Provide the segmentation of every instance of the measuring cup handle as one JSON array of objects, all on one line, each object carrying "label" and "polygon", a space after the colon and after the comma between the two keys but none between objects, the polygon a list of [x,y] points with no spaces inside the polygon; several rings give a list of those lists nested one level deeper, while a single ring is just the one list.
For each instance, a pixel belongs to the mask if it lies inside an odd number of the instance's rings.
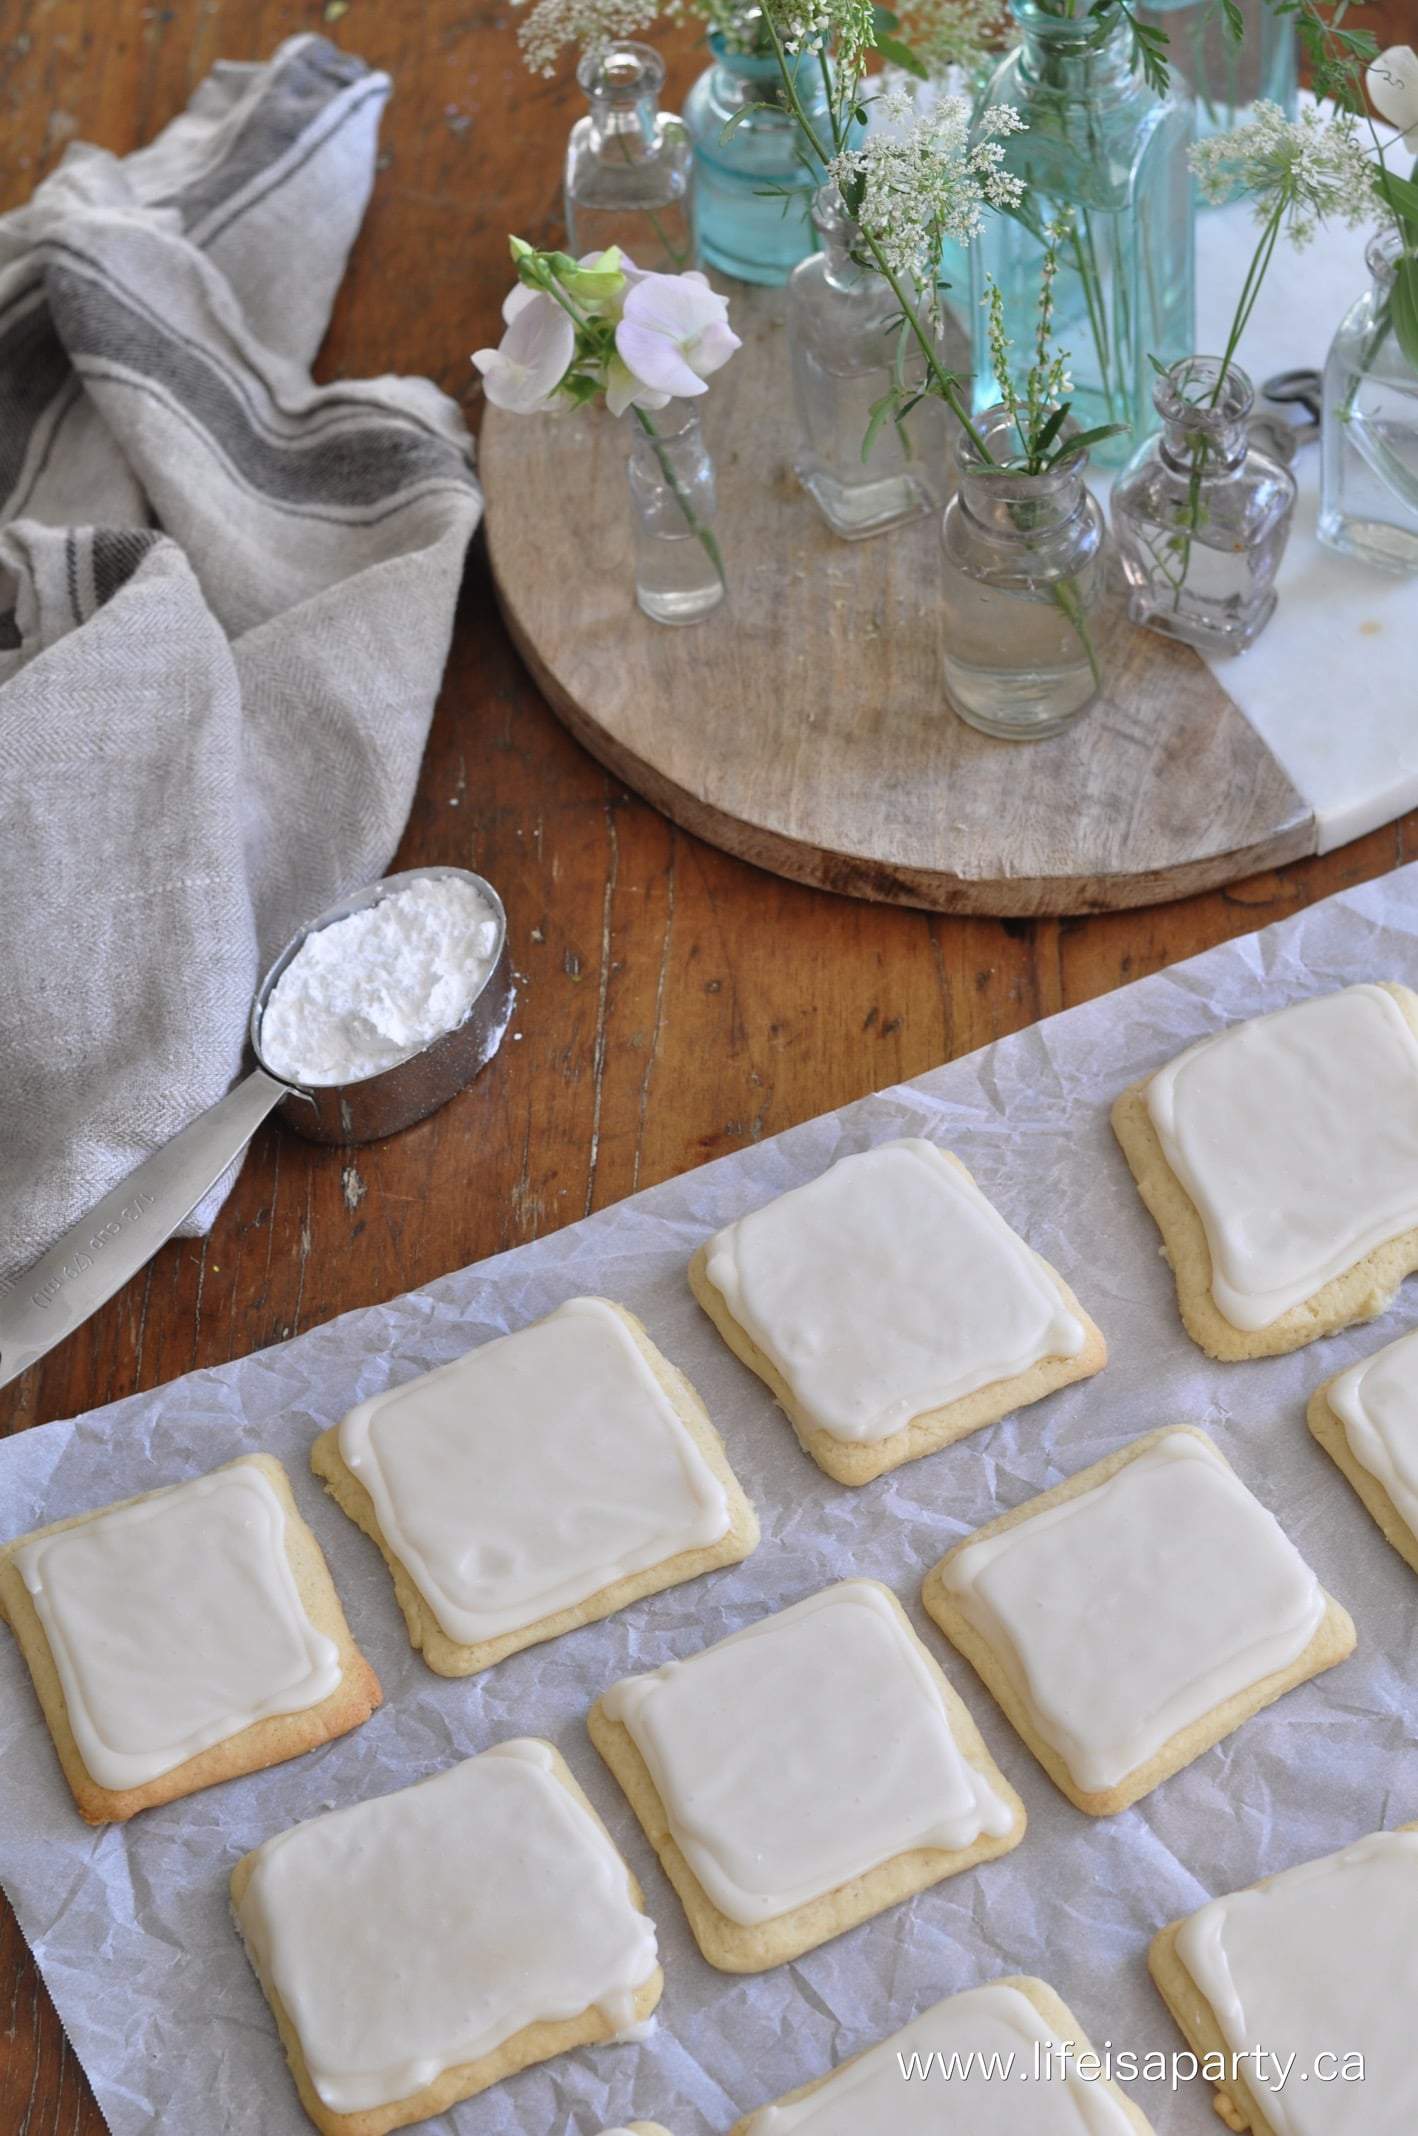
[{"label": "measuring cup handle", "polygon": [[265,1117],[286,1094],[289,1087],[259,1068],[132,1172],[30,1268],[0,1293],[0,1388],[9,1383],[87,1319],[152,1257],[238,1156]]}]

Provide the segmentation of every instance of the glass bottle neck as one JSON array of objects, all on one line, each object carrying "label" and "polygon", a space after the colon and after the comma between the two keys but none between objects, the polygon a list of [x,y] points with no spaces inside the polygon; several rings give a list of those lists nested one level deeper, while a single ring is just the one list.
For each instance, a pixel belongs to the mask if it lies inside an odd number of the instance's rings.
[{"label": "glass bottle neck", "polygon": [[1037,476],[1007,469],[1008,461],[1019,454],[1019,437],[1012,418],[1002,406],[977,417],[975,428],[996,463],[1006,463],[996,469],[982,461],[971,437],[962,431],[956,447],[961,507],[976,526],[993,537],[1014,541],[1033,538],[1067,526],[1081,514],[1087,495],[1084,485],[1086,454]]},{"label": "glass bottle neck", "polygon": [[655,152],[658,139],[659,96],[664,82],[664,65],[651,48],[627,40],[582,58],[577,77],[588,100],[592,146],[599,152],[609,151],[637,161]]},{"label": "glass bottle neck", "polygon": [[813,222],[821,241],[824,277],[830,286],[841,291],[857,290],[868,280],[880,280],[874,269],[863,261],[860,229],[845,208],[835,183],[828,183],[820,188],[814,200],[812,214]]},{"label": "glass bottle neck", "polygon": [[1026,85],[1081,100],[1121,94],[1134,87],[1138,79],[1131,34],[1127,21],[1115,16],[1103,25],[1086,13],[1066,16],[1041,5],[1039,0],[1011,0],[1020,32],[1019,76]]},{"label": "glass bottle neck", "polygon": [[1405,249],[1405,236],[1395,227],[1390,225],[1371,238],[1365,250],[1365,259],[1373,280],[1375,297],[1381,301],[1388,300],[1395,279],[1399,260]]},{"label": "glass bottle neck", "polygon": [[1234,363],[1223,370],[1220,359],[1194,356],[1174,365],[1155,385],[1153,399],[1163,423],[1160,451],[1173,470],[1211,476],[1233,472],[1243,463],[1249,448],[1248,420],[1255,396],[1248,376]]}]

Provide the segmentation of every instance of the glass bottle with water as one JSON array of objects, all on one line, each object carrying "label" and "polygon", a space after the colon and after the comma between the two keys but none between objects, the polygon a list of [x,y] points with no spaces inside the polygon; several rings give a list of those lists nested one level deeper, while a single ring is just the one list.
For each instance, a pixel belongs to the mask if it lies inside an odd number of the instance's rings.
[{"label": "glass bottle with water", "polygon": [[1035,475],[1004,465],[1018,449],[1013,418],[1001,407],[977,418],[976,430],[993,459],[986,461],[963,429],[956,440],[959,485],[942,521],[944,678],[951,705],[967,724],[998,739],[1033,740],[1057,734],[1088,708],[1102,688],[1105,632],[1113,607],[1108,578],[1106,529],[1101,510],[1084,483],[1085,453]]},{"label": "glass bottle with water", "polygon": [[[793,268],[817,247],[810,213],[814,194],[826,173],[805,156],[799,128],[786,99],[776,57],[758,46],[758,10],[747,10],[734,32],[713,32],[708,41],[714,59],[684,99],[684,120],[694,147],[701,252],[707,265],[742,280],[766,284],[784,283]],[[828,100],[821,58],[812,50],[789,57],[796,94],[821,141],[829,141]]]},{"label": "glass bottle with water", "polygon": [[1276,609],[1275,580],[1289,536],[1296,498],[1296,482],[1288,469],[1250,440],[1248,424],[1255,393],[1241,367],[1209,357],[1192,357],[1173,367],[1155,386],[1156,404],[1164,425],[1161,435],[1146,442],[1114,485],[1111,502],[1113,529],[1133,620],[1161,633],[1214,652],[1240,652],[1253,643]]},{"label": "glass bottle with water", "polygon": [[1137,64],[1128,22],[1078,11],[1065,17],[1033,0],[1011,0],[1022,41],[992,75],[980,109],[1005,103],[1021,111],[1027,126],[1004,139],[1005,165],[1028,189],[1018,209],[991,214],[971,251],[976,409],[983,412],[1002,397],[993,370],[984,300],[987,276],[1003,293],[1006,329],[1022,369],[1033,343],[1041,267],[1051,228],[1060,228],[1053,339],[1069,352],[1074,420],[1084,429],[1119,423],[1123,431],[1096,449],[1099,463],[1121,465],[1157,424],[1152,402],[1153,358],[1166,367],[1194,351],[1194,198],[1187,156],[1192,134],[1192,102],[1180,75],[1165,96],[1148,87]]},{"label": "glass bottle with water", "polygon": [[664,64],[650,46],[622,40],[582,57],[577,76],[590,108],[571,130],[565,166],[565,216],[569,251],[577,257],[619,246],[644,270],[675,273],[696,265],[697,249],[694,216],[693,154],[685,127],[677,115],[659,112],[658,102],[664,79]]},{"label": "glass bottle with water", "polygon": [[[798,433],[795,471],[834,532],[849,540],[878,533],[942,506],[949,488],[948,431],[955,425],[938,397],[919,400],[900,429],[889,419],[878,422],[864,451],[874,406],[891,390],[900,339],[901,308],[885,277],[861,259],[859,234],[834,184],[828,183],[817,194],[813,218],[824,248],[794,269],[788,294],[788,336]],[[926,363],[918,347],[907,344],[900,377],[908,392],[922,384]],[[968,369],[968,348],[939,351],[949,367]]]},{"label": "glass bottle with water", "polygon": [[1330,547],[1392,572],[1418,572],[1418,372],[1405,356],[1392,330],[1391,309],[1395,272],[1402,244],[1397,228],[1392,227],[1372,240],[1365,255],[1373,278],[1371,289],[1346,314],[1333,341],[1325,372],[1322,442],[1322,483],[1319,538]]},{"label": "glass bottle with water", "polygon": [[659,623],[681,625],[696,622],[719,605],[726,591],[721,555],[713,525],[717,505],[714,469],[702,436],[698,411],[692,402],[672,400],[660,410],[627,413],[628,473],[634,532],[636,600],[644,613]]}]

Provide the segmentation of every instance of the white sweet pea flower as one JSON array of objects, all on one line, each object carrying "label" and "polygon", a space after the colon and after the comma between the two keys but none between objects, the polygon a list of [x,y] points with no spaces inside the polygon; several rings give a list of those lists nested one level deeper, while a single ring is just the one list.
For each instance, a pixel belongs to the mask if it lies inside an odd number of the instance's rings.
[{"label": "white sweet pea flower", "polygon": [[493,405],[515,413],[542,413],[555,405],[556,390],[572,364],[576,348],[575,326],[567,311],[550,295],[517,284],[502,307],[508,327],[498,348],[478,350],[471,359],[482,375],[488,400]]},{"label": "white sweet pea flower", "polygon": [[1366,70],[1366,86],[1370,100],[1377,112],[1400,132],[1406,145],[1418,147],[1418,54],[1411,46],[1394,46],[1383,52]]},{"label": "white sweet pea flower", "polygon": [[702,273],[692,270],[676,275],[648,273],[636,277],[628,291],[616,333],[616,347],[621,360],[632,377],[661,397],[653,404],[637,397],[635,404],[663,406],[670,397],[690,398],[706,392],[708,378],[719,369],[742,343],[728,325],[728,301],[713,291]]},{"label": "white sweet pea flower", "polygon": [[605,403],[612,416],[619,417],[632,406],[651,411],[665,407],[672,396],[647,384],[632,373],[619,355],[613,355],[607,364],[605,378]]}]

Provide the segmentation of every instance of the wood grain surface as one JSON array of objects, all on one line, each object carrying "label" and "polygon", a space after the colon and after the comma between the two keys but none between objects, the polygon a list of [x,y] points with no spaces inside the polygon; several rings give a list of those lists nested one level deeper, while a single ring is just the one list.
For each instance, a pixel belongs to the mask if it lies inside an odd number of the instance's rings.
[{"label": "wood grain surface", "polygon": [[[514,1031],[491,1070],[447,1110],[399,1139],[356,1151],[314,1148],[273,1127],[263,1131],[210,1239],[174,1244],[83,1330],[0,1398],[0,1432],[25,1428],[229,1359],[543,1233],[637,1189],[860,1095],[1418,856],[1418,813],[1343,850],[1177,904],[1063,922],[952,918],[852,901],[769,877],[674,828],[587,757],[548,710],[501,630],[481,551],[475,551],[421,786],[398,865],[437,860],[479,868],[504,892],[523,992]],[[379,180],[336,310],[321,376],[419,371],[465,397],[470,350],[496,336],[509,228],[541,241],[559,235],[559,159],[576,92],[524,75],[507,5],[270,0],[0,0],[0,209],[20,203],[75,137],[124,153],[172,117],[217,57],[262,58],[286,35],[317,29],[396,75]],[[0,2136],[100,2136],[104,2126],[9,1913],[0,1903]],[[1391,41],[1412,11],[1408,0],[1354,12]],[[687,40],[672,46],[671,90],[680,94],[700,63]]]},{"label": "wood grain surface", "polygon": [[702,423],[717,472],[719,526],[732,597],[693,629],[662,628],[635,608],[624,429],[596,409],[541,424],[489,408],[481,430],[490,562],[504,615],[525,660],[571,731],[612,771],[690,830],[776,873],[841,892],[952,912],[1015,916],[1124,908],[1208,888],[1315,851],[1315,818],[1269,750],[1197,653],[1128,623],[1120,603],[1098,633],[1106,691],[1083,719],[1055,738],[1024,746],[979,735],[951,713],[941,680],[946,638],[938,512],[876,539],[846,543],[832,534],[795,479],[784,292],[724,283],[743,345],[705,400]]}]

